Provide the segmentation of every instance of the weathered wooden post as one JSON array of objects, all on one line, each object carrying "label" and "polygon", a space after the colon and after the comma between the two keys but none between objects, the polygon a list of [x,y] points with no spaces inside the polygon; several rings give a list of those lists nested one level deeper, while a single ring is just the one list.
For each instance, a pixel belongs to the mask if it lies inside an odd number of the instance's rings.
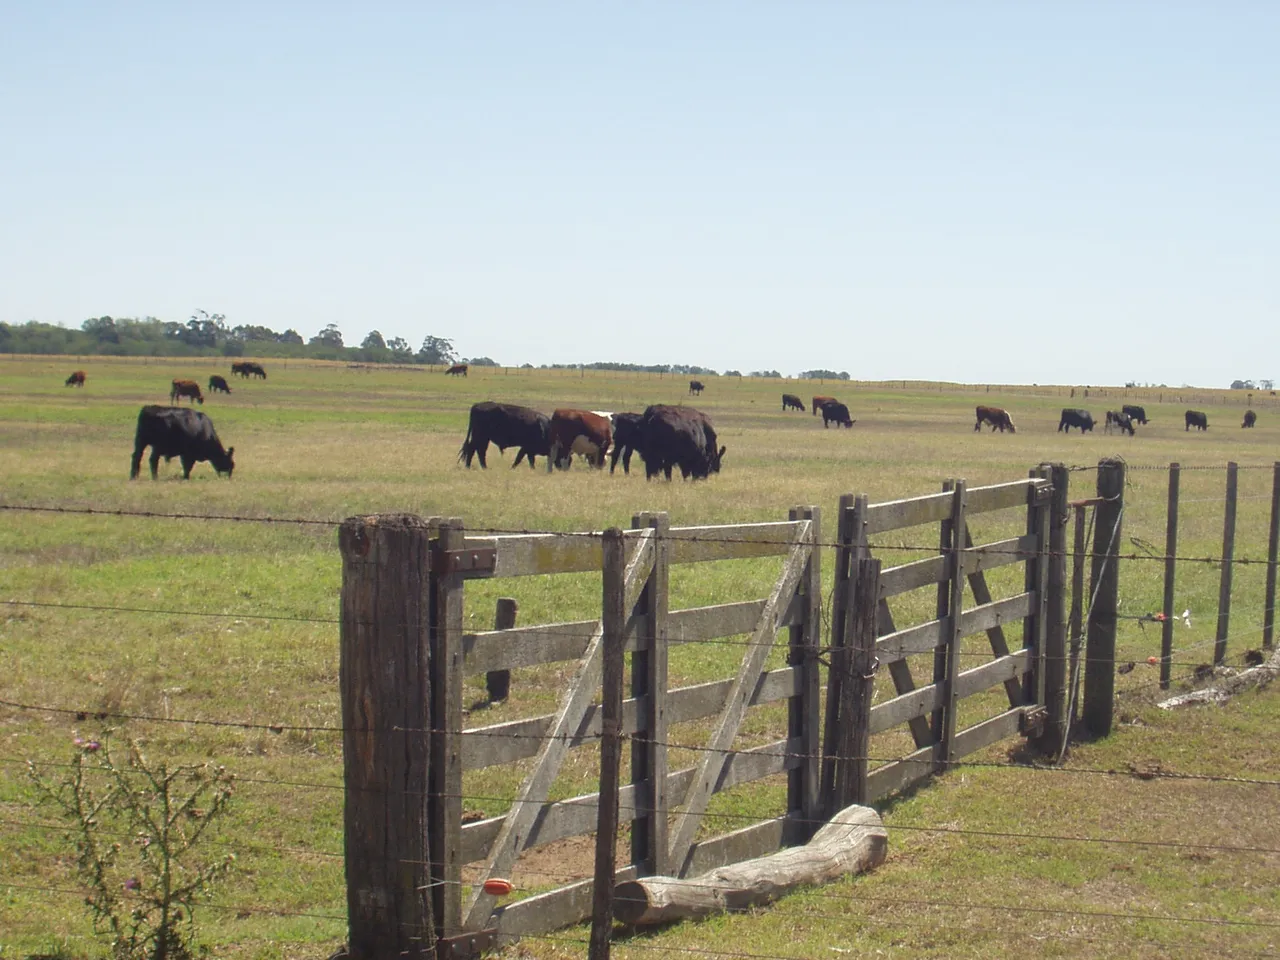
[{"label": "weathered wooden post", "polygon": [[[820,794],[823,798],[825,815],[829,817],[840,808],[832,805],[835,789],[836,766],[841,737],[839,705],[846,695],[844,686],[847,675],[847,613],[851,600],[853,556],[857,555],[853,525],[854,495],[846,494],[839,498],[831,607],[831,665],[828,675],[823,733],[823,761],[820,776]],[[843,666],[836,668],[837,659]]]},{"label": "weathered wooden post", "polygon": [[589,960],[608,960],[613,920],[613,899],[619,805],[623,687],[625,668],[625,631],[627,615],[625,608],[625,545],[621,529],[611,528],[604,532],[602,547],[602,669],[601,746],[593,895],[592,925],[589,943]]},{"label": "weathered wooden post", "polygon": [[933,712],[931,724],[935,747],[933,760],[935,773],[944,771],[955,758],[954,736],[956,727],[957,698],[956,681],[959,671],[959,658],[962,635],[962,619],[966,561],[964,538],[966,527],[967,486],[964,479],[946,481],[944,489],[952,492],[952,504],[949,518],[941,523],[940,543],[941,553],[949,556],[948,577],[938,585],[938,619],[945,620],[941,644],[935,652],[934,682],[939,692],[938,706]]},{"label": "weathered wooden post", "polygon": [[[505,701],[509,696],[510,670],[495,670],[486,673],[486,688],[489,701],[493,703]],[[503,598],[496,601],[494,630],[504,630],[514,628],[518,612],[518,602],[513,598]]]},{"label": "weathered wooden post", "polygon": [[1096,506],[1094,543],[1090,582],[1083,713],[1084,726],[1096,737],[1110,735],[1113,719],[1115,676],[1115,651],[1119,573],[1118,553],[1123,505],[1125,467],[1123,459],[1107,458],[1099,462],[1096,493],[1101,502]]},{"label": "weathered wooden post", "polygon": [[668,872],[667,728],[669,537],[669,516],[665,513],[642,513],[633,518],[632,527],[653,529],[654,564],[637,604],[646,626],[645,635],[637,638],[637,648],[632,655],[631,694],[637,703],[637,732],[631,744],[631,779],[636,791],[636,809],[631,832],[631,858],[642,873],[663,874]]},{"label": "weathered wooden post", "polygon": [[1233,561],[1238,482],[1238,464],[1230,461],[1227,466],[1227,476],[1224,512],[1224,526],[1217,627],[1214,651],[1214,664],[1222,664],[1225,658],[1229,627],[1233,570]]},{"label": "weathered wooden post", "polygon": [[841,702],[827,707],[838,711],[838,736],[834,759],[833,792],[826,804],[828,818],[851,804],[867,803],[870,717],[874,688],[875,654],[881,561],[868,556],[853,559],[851,601],[846,620],[847,645],[832,653],[832,672],[839,670],[843,677]]},{"label": "weathered wooden post", "polygon": [[820,791],[821,745],[821,690],[818,657],[821,640],[821,514],[818,506],[797,506],[789,511],[789,520],[810,520],[810,542],[812,546],[800,582],[804,611],[801,623],[790,628],[787,664],[800,667],[800,692],[788,700],[788,737],[800,739],[801,764],[791,771],[788,778],[788,812],[799,812],[806,838],[822,824],[822,807]]},{"label": "weathered wooden post", "polygon": [[1263,639],[1263,649],[1270,649],[1273,645],[1274,617],[1276,586],[1277,553],[1280,542],[1280,461],[1273,464],[1273,479],[1267,563]]},{"label": "weathered wooden post", "polygon": [[427,802],[431,707],[429,676],[430,570],[430,525],[414,514],[348,518],[338,530],[343,565],[339,664],[346,796],[344,814],[348,920],[348,956],[355,960],[382,960],[386,957],[436,958],[436,935],[428,865],[430,835]]},{"label": "weathered wooden post", "polygon": [[1161,636],[1160,689],[1168,689],[1170,684],[1173,636],[1175,619],[1174,615],[1177,543],[1178,539],[1178,515],[1180,464],[1174,461],[1169,467],[1164,586],[1162,611],[1163,617]]},{"label": "weathered wooden post", "polygon": [[1068,724],[1066,696],[1067,676],[1067,653],[1065,611],[1066,577],[1066,527],[1071,515],[1068,500],[1069,471],[1063,463],[1042,464],[1042,474],[1051,480],[1053,491],[1049,512],[1047,590],[1044,657],[1044,690],[1047,719],[1040,745],[1044,750],[1056,750],[1061,743]]}]

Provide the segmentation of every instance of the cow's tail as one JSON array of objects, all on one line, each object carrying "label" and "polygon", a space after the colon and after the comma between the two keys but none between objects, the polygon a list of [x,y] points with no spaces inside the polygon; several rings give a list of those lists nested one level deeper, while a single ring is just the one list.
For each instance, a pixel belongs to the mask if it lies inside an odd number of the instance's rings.
[{"label": "cow's tail", "polygon": [[468,430],[465,439],[458,456],[458,462],[474,454],[474,447],[472,441],[473,426],[469,421]]}]

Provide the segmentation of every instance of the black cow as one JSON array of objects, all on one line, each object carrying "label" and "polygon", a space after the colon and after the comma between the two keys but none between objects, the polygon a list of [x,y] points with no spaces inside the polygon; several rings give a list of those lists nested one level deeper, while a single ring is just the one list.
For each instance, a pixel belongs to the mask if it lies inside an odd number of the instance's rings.
[{"label": "black cow", "polygon": [[689,391],[690,395],[700,395],[705,388],[705,386],[701,381],[695,380],[691,380],[689,384]]},{"label": "black cow", "polygon": [[1257,416],[1255,411],[1248,409],[1244,415],[1242,424],[1242,428],[1253,428],[1256,422]]},{"label": "black cow", "polygon": [[535,457],[539,455],[550,456],[549,418],[539,412],[523,406],[485,401],[473,405],[470,411],[468,431],[458,457],[470,469],[473,456],[478,456],[482,468],[487,468],[486,455],[490,443],[494,444],[502,451],[513,446],[520,448],[512,465],[516,467],[526,457],[531,468],[535,467]]},{"label": "black cow", "polygon": [[264,368],[256,362],[245,361],[243,362],[233,362],[231,369],[233,374],[247,378],[251,376],[266,379],[267,375]]},{"label": "black cow", "polygon": [[850,414],[846,405],[838,401],[832,401],[821,406],[825,430],[832,421],[836,423],[838,427],[843,426],[851,429],[855,421],[850,418]]},{"label": "black cow", "polygon": [[211,394],[217,392],[222,392],[228,394],[231,392],[229,386],[224,378],[220,375],[215,374],[210,377],[208,383],[208,388]]},{"label": "black cow", "polygon": [[612,475],[621,457],[624,467],[624,472],[629,475],[629,466],[632,453],[641,450],[641,435],[640,426],[644,414],[623,412],[612,414],[613,440],[610,470]]},{"label": "black cow", "polygon": [[230,479],[234,468],[233,447],[224,450],[209,416],[189,408],[149,405],[142,408],[138,417],[131,465],[130,480],[138,477],[145,447],[151,446],[150,467],[152,479],[157,479],[158,462],[162,456],[167,462],[176,456],[182,461],[184,479],[189,479],[192,468],[199,461],[209,461],[219,475],[224,474]]},{"label": "black cow", "polygon": [[1094,420],[1088,411],[1076,408],[1066,408],[1062,410],[1058,431],[1064,431],[1068,433],[1072,426],[1078,427],[1082,433],[1092,431],[1094,424]]},{"label": "black cow", "polygon": [[974,430],[979,432],[981,425],[985,422],[990,424],[993,434],[997,428],[1003,433],[1006,429],[1016,434],[1016,429],[1008,412],[1002,408],[990,406],[980,405],[976,407],[976,420]]},{"label": "black cow", "polygon": [[644,412],[640,425],[641,443],[638,450],[646,465],[646,478],[650,479],[661,471],[669,481],[672,477],[672,467],[679,467],[683,478],[702,479],[719,472],[726,447],[717,447],[717,439],[713,426],[706,416],[693,408],[664,405],[651,405]]},{"label": "black cow", "polygon": [[1116,426],[1123,432],[1127,432],[1132,436],[1136,434],[1133,424],[1133,420],[1132,416],[1126,413],[1113,411],[1107,411],[1104,431],[1109,433],[1112,427]]},{"label": "black cow", "polygon": [[1146,425],[1148,422],[1144,407],[1135,405],[1123,405],[1121,412],[1131,417],[1133,421],[1141,425]]},{"label": "black cow", "polygon": [[1185,413],[1185,428],[1184,432],[1190,430],[1193,425],[1200,430],[1207,430],[1208,426],[1207,416],[1204,412],[1188,410]]},{"label": "black cow", "polygon": [[803,412],[805,406],[802,400],[797,396],[783,393],[782,396],[782,407],[783,411],[794,409]]}]

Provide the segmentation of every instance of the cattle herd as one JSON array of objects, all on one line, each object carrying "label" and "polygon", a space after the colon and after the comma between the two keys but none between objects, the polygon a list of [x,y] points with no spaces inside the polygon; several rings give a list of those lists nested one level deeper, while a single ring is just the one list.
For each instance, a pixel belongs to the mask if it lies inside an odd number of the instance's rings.
[{"label": "cattle herd", "polygon": [[[559,408],[549,416],[525,406],[486,401],[471,406],[467,432],[457,458],[470,468],[475,459],[486,469],[489,445],[517,450],[513,468],[526,459],[532,469],[538,456],[546,457],[547,470],[570,468],[574,455],[583,456],[594,468],[603,469],[607,458],[613,474],[620,458],[628,475],[633,452],[645,463],[646,480],[661,474],[669,481],[677,468],[685,479],[702,479],[719,472],[726,447],[720,444],[710,418],[692,407],[652,404],[641,413]],[[210,420],[204,413],[177,405],[182,398],[202,405],[205,398],[198,383],[188,379],[172,380],[169,407],[145,405],[138,414],[130,477],[137,478],[145,449],[151,447],[150,470],[154,480],[160,458],[180,458],[185,479],[196,462],[209,461],[219,475],[232,476],[234,447],[224,449]],[[1123,405],[1120,411],[1106,411],[1104,429],[1136,436],[1136,426],[1150,423],[1143,406]],[[847,405],[831,396],[816,395],[811,398],[812,416],[822,413],[824,429],[833,423],[851,429],[854,423]],[[987,423],[991,431],[1017,433],[1010,412],[997,406],[977,405],[974,432]],[[1091,412],[1078,408],[1062,409],[1057,432],[1092,432],[1095,422]],[[232,375],[267,379],[266,370],[256,362],[233,362]],[[1208,416],[1202,411],[1186,410],[1184,431],[1208,429]],[[804,412],[806,405],[798,395],[782,393],[782,410]],[[232,393],[226,378],[216,374],[208,379],[208,393]],[[88,375],[77,369],[64,381],[66,386],[84,387]],[[1247,409],[1241,427],[1253,428],[1258,420],[1255,410]],[[467,365],[458,363],[445,371],[450,375],[466,377]],[[700,380],[689,381],[690,395],[700,395],[706,387]]]}]

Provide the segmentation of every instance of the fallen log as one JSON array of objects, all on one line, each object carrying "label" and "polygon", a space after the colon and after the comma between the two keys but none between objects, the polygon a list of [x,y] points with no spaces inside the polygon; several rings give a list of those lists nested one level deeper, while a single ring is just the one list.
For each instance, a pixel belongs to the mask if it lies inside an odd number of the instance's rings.
[{"label": "fallen log", "polygon": [[767,904],[799,885],[825,883],[846,874],[866,872],[884,861],[887,851],[887,833],[878,814],[868,806],[852,805],[842,810],[816,832],[808,844],[719,868],[695,878],[652,876],[617,884],[614,893],[614,918],[631,926],[646,926]]},{"label": "fallen log", "polygon": [[1233,696],[1255,686],[1264,685],[1276,679],[1280,674],[1280,649],[1277,649],[1268,660],[1259,665],[1240,671],[1213,686],[1172,697],[1157,704],[1160,708],[1167,709],[1210,703],[1219,704],[1225,703]]}]

